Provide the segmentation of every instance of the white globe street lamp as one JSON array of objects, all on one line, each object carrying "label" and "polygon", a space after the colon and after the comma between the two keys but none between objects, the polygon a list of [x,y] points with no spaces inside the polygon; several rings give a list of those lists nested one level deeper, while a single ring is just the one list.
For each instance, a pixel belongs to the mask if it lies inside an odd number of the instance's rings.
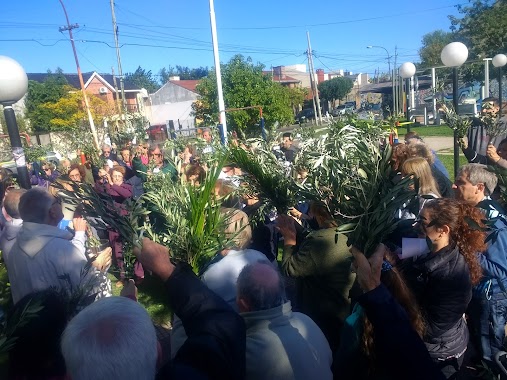
[{"label": "white globe street lamp", "polygon": [[[468,49],[462,42],[452,42],[444,47],[441,53],[441,59],[444,65],[453,69],[453,107],[457,115],[459,113],[458,106],[458,67],[465,63],[468,57]],[[457,130],[454,130],[454,173],[456,179],[459,167],[459,147]]]},{"label": "white globe street lamp", "polygon": [[[410,100],[409,102],[410,96],[410,78],[414,76],[416,72],[416,66],[411,62],[405,62],[400,66],[399,71],[400,75],[405,81],[406,103],[406,118],[408,123],[410,123],[410,106],[409,108]],[[410,124],[407,124],[407,132],[410,132]]]},{"label": "white globe street lamp", "polygon": [[11,58],[4,56],[0,56],[0,104],[3,105],[6,122],[14,159],[17,167],[18,181],[21,187],[27,189],[31,188],[25,157],[18,128],[14,111],[12,105],[19,100],[26,94],[28,87],[28,79],[24,70],[20,64]]},{"label": "white globe street lamp", "polygon": [[499,86],[499,98],[498,96],[499,104],[499,110],[498,115],[500,119],[502,116],[503,101],[502,98],[502,82],[503,78],[502,67],[506,65],[507,63],[507,56],[504,54],[498,54],[493,57],[492,61],[494,68],[495,66],[498,70],[498,78],[497,78]]},{"label": "white globe street lamp", "polygon": [[459,42],[452,42],[444,47],[441,53],[441,59],[444,65],[448,67],[458,67],[465,63],[468,57],[468,49],[463,43]]}]

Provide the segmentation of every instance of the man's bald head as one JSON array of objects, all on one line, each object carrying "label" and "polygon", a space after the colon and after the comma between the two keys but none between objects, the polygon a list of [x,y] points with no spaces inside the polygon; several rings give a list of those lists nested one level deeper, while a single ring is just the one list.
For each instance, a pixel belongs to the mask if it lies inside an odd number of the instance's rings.
[{"label": "man's bald head", "polygon": [[11,189],[6,195],[3,204],[5,211],[11,218],[16,219],[20,219],[21,217],[19,213],[19,209],[18,208],[21,196],[27,191],[24,189]]},{"label": "man's bald head", "polygon": [[250,264],[244,267],[238,278],[237,285],[237,300],[240,311],[243,312],[265,310],[273,308],[281,305],[286,301],[285,291],[282,279],[277,270],[268,262],[257,262],[259,263]]}]

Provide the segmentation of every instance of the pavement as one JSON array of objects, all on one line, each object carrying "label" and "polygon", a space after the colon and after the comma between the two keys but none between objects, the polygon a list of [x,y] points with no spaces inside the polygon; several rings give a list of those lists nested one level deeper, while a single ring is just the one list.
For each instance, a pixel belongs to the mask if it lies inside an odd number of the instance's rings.
[{"label": "pavement", "polygon": [[434,137],[424,137],[423,140],[429,147],[435,151],[440,154],[453,154],[454,141],[454,137],[436,136]]}]

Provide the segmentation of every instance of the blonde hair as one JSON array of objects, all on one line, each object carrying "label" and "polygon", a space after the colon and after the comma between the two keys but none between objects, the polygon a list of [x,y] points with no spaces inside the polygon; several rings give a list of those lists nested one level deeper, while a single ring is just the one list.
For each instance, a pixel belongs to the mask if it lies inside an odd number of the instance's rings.
[{"label": "blonde hair", "polygon": [[439,197],[441,196],[439,192],[437,184],[432,174],[431,168],[429,164],[425,158],[419,157],[414,157],[405,161],[402,166],[402,175],[414,175],[419,181],[419,194],[428,194],[433,193]]}]

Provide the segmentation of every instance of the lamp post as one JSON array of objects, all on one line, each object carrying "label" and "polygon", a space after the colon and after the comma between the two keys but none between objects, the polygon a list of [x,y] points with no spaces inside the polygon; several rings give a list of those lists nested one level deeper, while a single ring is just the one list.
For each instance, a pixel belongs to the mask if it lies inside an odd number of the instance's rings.
[{"label": "lamp post", "polygon": [[3,107],[14,160],[17,168],[18,181],[21,187],[25,189],[30,189],[31,185],[30,181],[23,148],[15,115],[14,110],[12,106],[26,94],[28,87],[28,79],[24,70],[18,62],[6,56],[0,56],[0,103]]},{"label": "lamp post", "polygon": [[[416,68],[414,64],[410,62],[406,62],[401,65],[399,69],[400,75],[405,80],[406,98],[406,118],[408,123],[410,122],[410,106],[409,108],[410,100],[410,80],[414,75],[416,71]],[[410,125],[411,124],[407,124],[407,132],[410,132]]]},{"label": "lamp post", "polygon": [[[459,113],[458,106],[458,67],[462,65],[468,58],[468,49],[462,42],[452,42],[444,47],[441,53],[441,59],[444,65],[453,69],[453,107],[457,115]],[[459,147],[457,130],[454,130],[454,176],[457,177],[459,166]]]},{"label": "lamp post", "polygon": [[388,51],[385,47],[375,45],[371,45],[367,46],[368,49],[377,48],[384,49],[387,55],[388,61],[389,75],[391,75],[391,68],[390,63],[391,57]]},{"label": "lamp post", "polygon": [[502,80],[503,78],[502,67],[506,65],[507,63],[507,56],[504,54],[498,54],[494,56],[492,60],[493,66],[497,68],[498,73],[499,95],[498,100],[499,98],[499,108],[498,117],[501,118],[502,116],[502,105],[503,107],[502,101],[503,103],[502,96]]}]

